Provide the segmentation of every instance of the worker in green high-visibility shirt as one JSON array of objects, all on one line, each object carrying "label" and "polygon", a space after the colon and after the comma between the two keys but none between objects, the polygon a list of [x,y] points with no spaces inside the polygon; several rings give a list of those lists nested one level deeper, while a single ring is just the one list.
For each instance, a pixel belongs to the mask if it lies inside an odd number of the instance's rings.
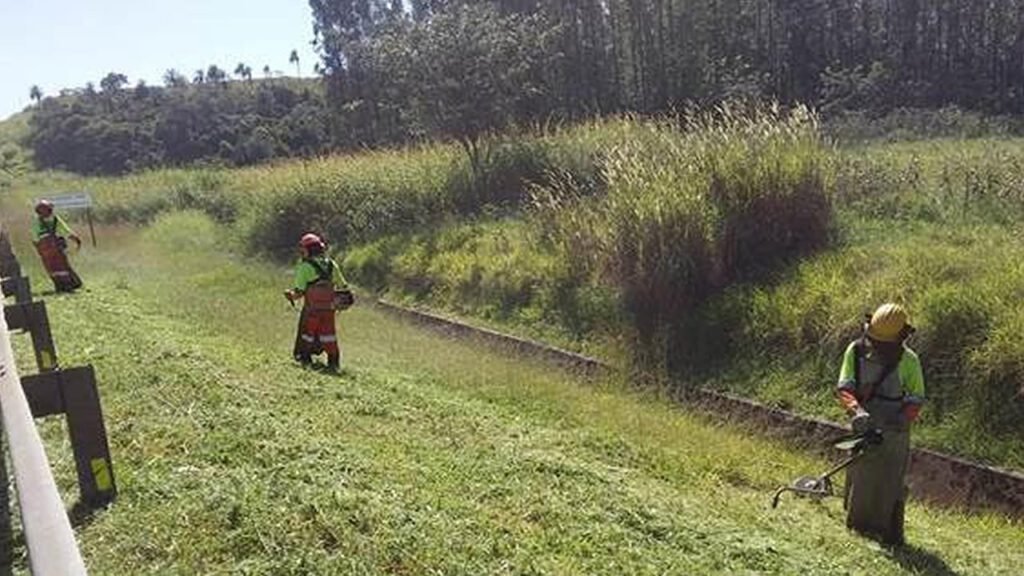
[{"label": "worker in green high-visibility shirt", "polygon": [[310,366],[314,355],[324,352],[327,357],[327,370],[338,373],[340,366],[340,350],[335,325],[335,311],[347,308],[352,302],[351,292],[338,264],[326,254],[326,244],[318,235],[309,233],[302,236],[299,243],[301,260],[296,268],[294,287],[284,293],[290,302],[302,299],[303,303],[293,355],[303,366]]},{"label": "worker in green high-visibility shirt", "polygon": [[838,398],[850,416],[853,431],[859,433],[877,430],[882,434],[882,443],[868,450],[863,457],[848,468],[846,484],[847,527],[891,545],[904,544],[904,513],[907,491],[905,480],[910,456],[910,428],[919,415],[925,396],[923,372],[919,358],[905,343],[914,330],[903,306],[890,303],[879,306],[864,327],[864,335],[849,345],[845,353],[838,384]]},{"label": "worker in green high-visibility shirt", "polygon": [[53,203],[44,199],[36,203],[35,208],[36,215],[32,223],[32,233],[33,243],[40,256],[45,268],[53,283],[57,292],[71,292],[83,286],[81,280],[75,271],[71,267],[66,256],[67,239],[71,239],[80,249],[81,240],[60,216],[55,214]]}]

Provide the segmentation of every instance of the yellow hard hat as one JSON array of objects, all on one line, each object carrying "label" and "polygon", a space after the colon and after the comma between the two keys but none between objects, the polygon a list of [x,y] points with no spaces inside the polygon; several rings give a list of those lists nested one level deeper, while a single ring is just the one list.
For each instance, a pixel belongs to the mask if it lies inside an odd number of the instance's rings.
[{"label": "yellow hard hat", "polygon": [[891,303],[887,303],[878,307],[872,316],[868,324],[867,333],[870,338],[882,342],[898,342],[906,338],[909,325],[908,314],[902,305]]}]

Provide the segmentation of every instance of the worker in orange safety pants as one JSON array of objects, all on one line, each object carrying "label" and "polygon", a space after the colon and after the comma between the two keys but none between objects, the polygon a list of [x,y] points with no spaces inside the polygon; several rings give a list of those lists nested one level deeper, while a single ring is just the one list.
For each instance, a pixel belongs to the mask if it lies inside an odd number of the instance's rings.
[{"label": "worker in orange safety pants", "polygon": [[80,249],[82,243],[80,239],[61,217],[54,213],[54,204],[48,200],[44,199],[37,202],[35,206],[36,217],[32,223],[32,241],[57,292],[73,292],[82,286],[82,280],[71,267],[66,254],[67,244],[67,239],[73,240]]},{"label": "worker in orange safety pants", "polygon": [[340,352],[335,326],[335,310],[340,308],[336,292],[348,292],[348,285],[337,263],[326,254],[326,244],[318,235],[310,233],[302,236],[299,243],[301,262],[296,266],[294,287],[284,293],[291,303],[301,298],[303,303],[293,357],[304,366],[310,366],[314,355],[325,352],[327,356],[327,369],[336,373],[340,367]]}]

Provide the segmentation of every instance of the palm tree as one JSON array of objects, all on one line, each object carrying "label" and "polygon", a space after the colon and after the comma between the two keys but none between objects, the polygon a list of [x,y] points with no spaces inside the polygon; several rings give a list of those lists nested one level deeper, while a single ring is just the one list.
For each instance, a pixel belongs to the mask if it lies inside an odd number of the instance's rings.
[{"label": "palm tree", "polygon": [[164,83],[168,88],[181,87],[186,85],[188,81],[184,76],[175,69],[171,68],[166,71],[163,76]]},{"label": "palm tree", "polygon": [[296,65],[297,77],[301,76],[300,64],[300,60],[297,51],[297,50],[292,49],[289,59],[289,63],[293,63]]},{"label": "palm tree", "polygon": [[266,78],[270,78],[271,74],[271,69],[269,65],[265,65],[263,69],[263,72]]},{"label": "palm tree", "polygon": [[115,72],[109,72],[104,78],[100,80],[101,91],[109,95],[120,91],[128,82],[127,77],[123,74]]},{"label": "palm tree", "polygon": [[30,98],[38,104],[39,104],[43,96],[42,92],[38,85],[32,85],[30,88]]},{"label": "palm tree", "polygon": [[212,83],[219,84],[224,82],[227,76],[226,72],[215,65],[210,65],[206,72],[206,78],[207,82]]},{"label": "palm tree", "polygon": [[201,69],[195,70],[193,81],[194,84],[203,84],[205,80],[205,71]]},{"label": "palm tree", "polygon": [[248,66],[243,63],[239,63],[234,70],[234,74],[239,77],[246,80],[247,82],[251,82],[252,76],[252,69]]}]

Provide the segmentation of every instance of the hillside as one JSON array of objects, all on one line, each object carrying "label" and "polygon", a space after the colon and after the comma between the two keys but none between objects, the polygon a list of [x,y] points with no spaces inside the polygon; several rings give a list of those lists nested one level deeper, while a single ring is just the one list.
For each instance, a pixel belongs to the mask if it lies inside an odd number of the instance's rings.
[{"label": "hillside", "polygon": [[9,186],[15,176],[31,169],[31,157],[24,145],[25,140],[30,132],[29,123],[31,112],[27,110],[12,115],[0,121],[0,191]]},{"label": "hillside", "polygon": [[[933,139],[833,149],[816,136],[812,117],[783,120],[769,114],[758,121],[734,117],[725,129],[681,131],[671,122],[624,119],[587,123],[490,142],[487,163],[477,172],[457,146],[440,144],[232,170],[161,170],[119,178],[83,178],[56,174],[27,175],[20,184],[23,197],[67,190],[90,190],[97,201],[95,215],[104,222],[146,224],[168,212],[199,209],[219,221],[226,241],[243,253],[291,258],[297,229],[318,229],[341,252],[349,279],[387,296],[556,343],[671,378],[674,386],[708,385],[809,414],[841,421],[839,409],[826,392],[834,384],[840,353],[858,332],[860,319],[879,302],[894,299],[908,304],[918,331],[911,344],[923,357],[929,400],[917,438],[922,445],[1000,466],[1024,469],[1024,446],[1020,441],[1024,397],[1018,391],[1024,353],[1021,324],[1016,224],[1024,213],[1020,182],[1024,182],[1024,146],[1015,138]],[[646,328],[633,306],[651,301]],[[663,287],[637,299],[649,280]],[[648,255],[641,268],[632,255],[643,249]],[[768,136],[737,137],[744,129]]]},{"label": "hillside", "polygon": [[[90,290],[72,297],[46,297],[63,362],[96,364],[120,490],[119,502],[77,528],[85,557],[92,573],[222,572],[270,573],[461,573],[622,574],[754,572],[768,574],[1014,574],[1024,560],[1021,527],[990,517],[965,517],[915,504],[907,511],[910,547],[893,553],[846,533],[837,500],[820,506],[794,500],[770,511],[769,496],[776,485],[826,465],[681,411],[654,395],[631,392],[618,382],[587,383],[563,372],[407,327],[365,306],[344,314],[340,322],[347,368],[339,378],[300,370],[288,358],[295,314],[278,295],[289,278],[281,268],[235,257],[219,242],[219,228],[204,217],[185,214],[162,218],[148,230],[103,229],[98,251],[84,250],[77,259]],[[50,421],[45,432],[63,490],[74,493],[74,472],[59,424]],[[32,258],[25,258],[36,286],[46,286]],[[26,355],[29,343],[22,337],[14,345]]]},{"label": "hillside", "polygon": [[8,144],[20,144],[29,133],[29,121],[31,114],[30,109],[10,115],[6,118],[0,120],[0,148]]},{"label": "hillside", "polygon": [[327,150],[331,145],[322,86],[315,80],[283,78],[228,81],[218,69],[217,74],[190,84],[178,77],[171,86],[149,86],[143,83],[129,88],[123,75],[111,74],[101,81],[102,89],[98,90],[91,85],[43,99],[32,111],[30,146],[35,164],[40,169],[59,169],[88,174],[118,174],[163,166],[204,165],[250,165],[278,157],[311,156]]}]

